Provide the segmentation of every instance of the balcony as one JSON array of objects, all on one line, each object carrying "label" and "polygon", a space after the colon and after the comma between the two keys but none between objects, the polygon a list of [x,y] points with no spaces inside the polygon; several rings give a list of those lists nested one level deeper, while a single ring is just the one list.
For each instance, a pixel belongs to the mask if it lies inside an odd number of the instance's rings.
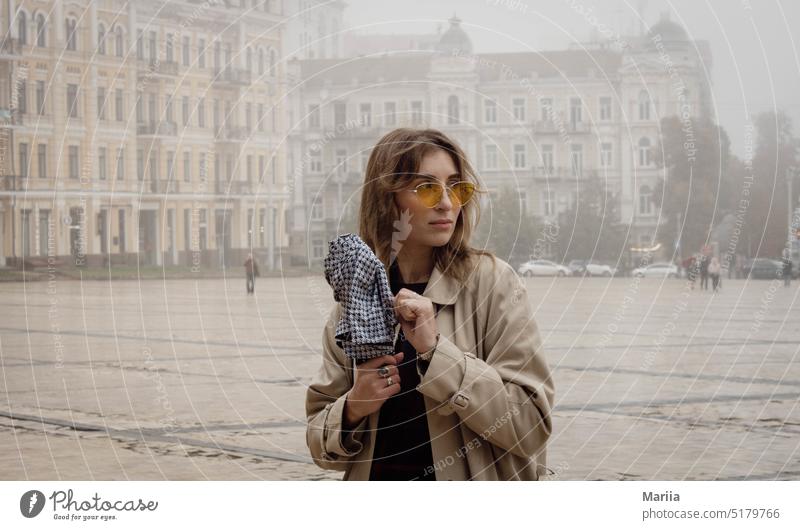
[{"label": "balcony", "polygon": [[242,142],[248,139],[250,135],[250,131],[247,127],[241,126],[233,126],[229,127],[217,127],[215,130],[215,142],[219,143],[234,142]]},{"label": "balcony", "polygon": [[215,68],[213,72],[214,76],[212,83],[216,85],[225,86],[246,86],[252,83],[252,72],[238,68],[228,67],[223,69]]},{"label": "balcony", "polygon": [[173,77],[179,75],[179,64],[175,61],[166,61],[152,60],[153,59],[146,61],[146,65],[144,68],[140,68],[137,73],[140,80],[152,76],[166,76]]},{"label": "balcony", "polygon": [[534,123],[534,133],[553,134],[558,134],[564,124],[550,120],[539,120]]},{"label": "balcony", "polygon": [[150,179],[150,193],[169,194],[174,194],[179,192],[179,181],[175,179]]},{"label": "balcony", "polygon": [[4,175],[0,177],[0,191],[11,191],[24,190],[28,188],[28,178],[24,178],[18,175]]},{"label": "balcony", "polygon": [[567,125],[567,130],[569,133],[582,134],[587,134],[591,132],[591,124],[588,122],[580,121],[575,122],[569,122]]},{"label": "balcony", "polygon": [[151,122],[137,123],[137,135],[142,136],[164,137],[169,136],[177,136],[177,126],[175,122],[165,121],[149,121]]},{"label": "balcony", "polygon": [[598,176],[598,171],[595,169],[582,168],[577,178],[571,167],[556,167],[534,166],[531,171],[534,178],[539,179],[555,179],[564,180],[580,178],[593,178]]},{"label": "balcony", "polygon": [[252,193],[252,183],[247,181],[231,180],[215,180],[215,193],[222,195],[242,195],[246,194],[248,195]]}]

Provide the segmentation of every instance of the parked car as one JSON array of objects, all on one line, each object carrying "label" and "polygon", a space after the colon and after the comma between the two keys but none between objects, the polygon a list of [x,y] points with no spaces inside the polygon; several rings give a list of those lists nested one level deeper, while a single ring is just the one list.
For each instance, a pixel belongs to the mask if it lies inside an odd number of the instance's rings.
[{"label": "parked car", "polygon": [[782,270],[783,266],[782,261],[764,258],[747,259],[742,266],[742,273],[745,278],[760,279],[774,279],[782,277]]},{"label": "parked car", "polygon": [[665,277],[670,278],[678,278],[678,270],[677,266],[671,263],[662,262],[664,263],[656,263],[634,269],[632,272],[632,276],[641,278],[648,277],[657,277],[661,278]]},{"label": "parked car", "polygon": [[561,277],[570,275],[570,270],[566,267],[548,260],[532,260],[522,264],[517,271],[522,276],[528,277],[537,276],[557,276]]},{"label": "parked car", "polygon": [[587,275],[593,276],[597,276],[610,277],[615,275],[617,271],[616,268],[606,264],[603,264],[593,261],[586,264],[586,271]]},{"label": "parked car", "polygon": [[567,266],[572,276],[580,276],[586,273],[587,260],[575,259],[569,262]]}]

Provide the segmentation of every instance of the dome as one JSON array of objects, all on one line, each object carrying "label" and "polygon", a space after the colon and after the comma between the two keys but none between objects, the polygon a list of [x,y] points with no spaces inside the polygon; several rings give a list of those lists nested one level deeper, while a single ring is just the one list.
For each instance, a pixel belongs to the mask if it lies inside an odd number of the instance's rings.
[{"label": "dome", "polygon": [[659,22],[652,26],[648,34],[648,38],[651,42],[655,37],[659,36],[663,42],[688,42],[689,40],[686,30],[680,25],[670,20],[667,15],[663,15],[659,21]]},{"label": "dome", "polygon": [[460,26],[461,20],[456,15],[449,19],[450,26],[444,33],[440,39],[436,47],[436,51],[443,53],[454,55],[459,54],[472,54],[472,44],[470,39],[464,30]]}]

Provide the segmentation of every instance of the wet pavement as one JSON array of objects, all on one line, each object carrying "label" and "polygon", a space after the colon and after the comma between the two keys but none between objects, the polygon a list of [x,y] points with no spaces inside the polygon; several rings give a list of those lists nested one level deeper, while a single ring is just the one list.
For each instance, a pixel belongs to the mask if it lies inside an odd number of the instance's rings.
[{"label": "wet pavement", "polygon": [[[255,296],[245,295],[244,279],[0,283],[0,480],[110,479],[339,479],[342,473],[323,471],[312,464],[305,445],[304,390],[320,364],[322,327],[334,300],[323,276],[259,279]],[[721,292],[691,290],[683,280],[576,278],[525,280],[543,338],[545,354],[556,380],[554,431],[548,447],[549,479],[701,479],[800,479],[800,289],[768,281],[725,280]]]}]

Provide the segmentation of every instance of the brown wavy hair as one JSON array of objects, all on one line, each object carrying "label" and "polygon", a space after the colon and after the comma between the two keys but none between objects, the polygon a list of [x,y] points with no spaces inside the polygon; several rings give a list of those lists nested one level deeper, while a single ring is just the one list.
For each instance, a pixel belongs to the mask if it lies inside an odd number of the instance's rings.
[{"label": "brown wavy hair", "polygon": [[[388,271],[391,264],[392,240],[395,221],[401,219],[401,213],[394,200],[394,193],[405,189],[419,170],[423,157],[438,148],[449,154],[462,179],[475,184],[477,193],[483,193],[475,173],[465,154],[458,144],[440,131],[433,129],[398,128],[384,135],[373,148],[368,161],[363,186],[359,216],[359,236],[372,249]],[[473,259],[480,255],[489,255],[495,262],[493,253],[470,246],[469,241],[475,227],[480,219],[480,207],[477,197],[461,207],[452,236],[446,245],[433,248],[434,265],[464,285],[474,264]]]}]

